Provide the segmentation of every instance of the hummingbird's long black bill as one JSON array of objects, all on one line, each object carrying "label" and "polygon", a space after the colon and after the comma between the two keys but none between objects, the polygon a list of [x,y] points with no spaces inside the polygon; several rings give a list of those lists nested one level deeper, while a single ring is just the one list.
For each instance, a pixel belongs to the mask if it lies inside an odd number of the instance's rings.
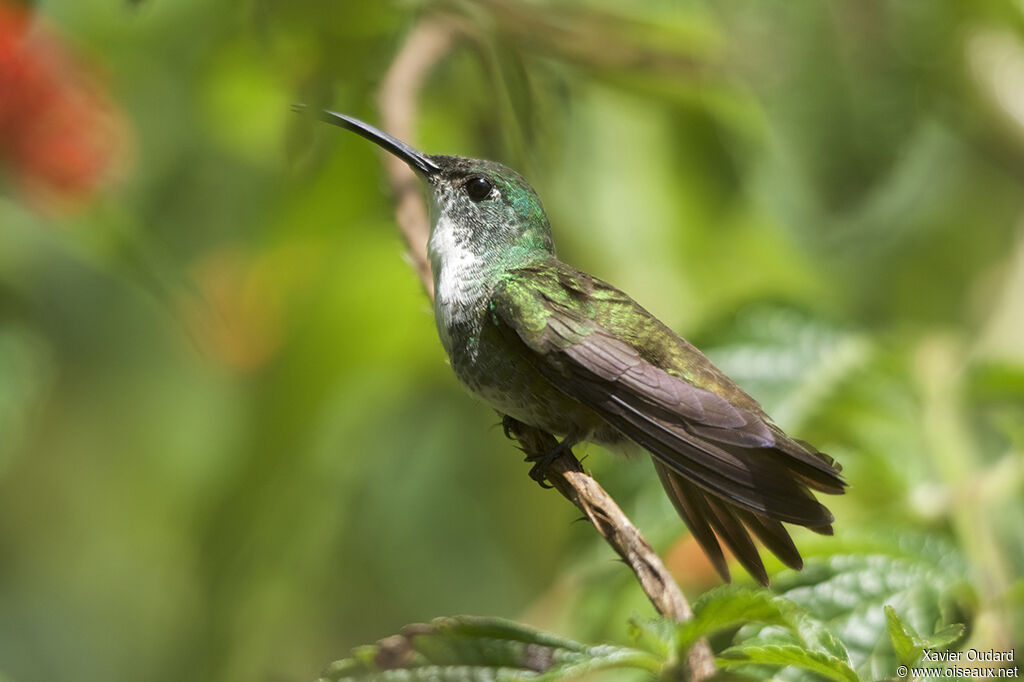
[{"label": "hummingbird's long black bill", "polygon": [[[440,167],[426,155],[407,144],[367,123],[347,115],[323,109],[320,113],[320,120],[335,125],[353,132],[374,143],[405,162],[415,170],[427,176],[440,172]],[[306,111],[306,106],[302,104],[294,104],[292,109],[300,113]]]}]

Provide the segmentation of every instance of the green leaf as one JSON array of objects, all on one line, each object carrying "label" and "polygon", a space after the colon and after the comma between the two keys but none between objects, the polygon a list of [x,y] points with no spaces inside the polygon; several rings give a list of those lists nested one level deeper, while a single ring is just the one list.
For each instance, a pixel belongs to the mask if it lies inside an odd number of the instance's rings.
[{"label": "green leaf", "polygon": [[767,591],[727,586],[706,594],[695,604],[695,618],[678,626],[677,633],[679,650],[684,652],[699,638],[721,630],[749,623],[758,623],[780,627],[786,633],[787,641],[794,641],[804,648],[824,653],[845,663],[849,663],[849,656],[843,643],[823,624],[793,602]]},{"label": "green leaf", "polygon": [[681,651],[687,650],[699,639],[721,630],[752,622],[775,623],[785,625],[787,620],[783,613],[784,607],[776,601],[777,597],[770,592],[726,586],[706,593],[694,605],[695,617],[677,627],[677,645]]},{"label": "green leaf", "polygon": [[566,679],[594,671],[612,668],[637,668],[658,673],[665,661],[651,654],[626,647],[585,645],[506,620],[461,616],[436,619],[429,624],[409,625],[399,634],[370,645],[354,649],[350,658],[334,662],[326,669],[320,682],[339,682],[351,680],[386,682],[405,680],[428,680],[446,682],[545,680]]},{"label": "green leaf", "polygon": [[907,666],[913,665],[922,656],[922,650],[917,644],[919,638],[912,628],[901,621],[892,606],[886,605],[884,609],[889,635],[899,662]]},{"label": "green leaf", "polygon": [[810,651],[795,645],[745,645],[731,648],[719,654],[719,663],[724,666],[731,666],[745,664],[757,664],[791,666],[814,672],[838,682],[858,682],[862,679],[847,663],[832,655],[818,651]]},{"label": "green leaf", "polygon": [[885,605],[885,613],[890,637],[899,662],[908,666],[914,665],[922,656],[924,651],[946,648],[962,636],[966,628],[962,623],[951,624],[926,637],[919,636],[915,630],[900,619],[893,607]]},{"label": "green leaf", "polygon": [[966,626],[962,623],[954,623],[940,629],[931,635],[920,639],[921,647],[934,650],[947,647],[961,638],[964,634],[966,630]]},{"label": "green leaf", "polygon": [[665,618],[649,618],[645,619],[631,618],[629,622],[629,634],[635,645],[660,657],[667,658],[674,649],[676,638],[676,634],[679,623]]},{"label": "green leaf", "polygon": [[[904,534],[851,547],[853,553],[808,559],[802,572],[786,572],[775,578],[776,591],[803,608],[845,644],[853,667],[861,677],[873,679],[889,675],[916,646],[918,656],[922,649],[942,646],[956,640],[964,627],[951,625],[969,616],[962,598],[968,593],[963,558],[947,544],[935,538]],[[756,645],[800,645],[801,641],[791,632],[775,626],[752,626],[739,631],[737,643]],[[928,637],[919,636],[921,632],[936,633]],[[892,607],[893,616],[888,615],[886,606]],[[794,679],[783,672],[781,679]],[[891,619],[898,613],[898,625]]]}]

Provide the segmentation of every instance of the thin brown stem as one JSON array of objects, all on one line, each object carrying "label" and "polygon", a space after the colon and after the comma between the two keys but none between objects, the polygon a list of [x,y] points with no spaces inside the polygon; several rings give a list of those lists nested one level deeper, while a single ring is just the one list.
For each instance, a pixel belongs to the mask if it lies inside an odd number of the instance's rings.
[{"label": "thin brown stem", "polygon": [[[379,97],[382,127],[400,139],[409,140],[414,138],[413,129],[416,118],[418,96],[423,84],[435,65],[451,49],[456,37],[456,29],[451,20],[433,18],[422,21],[411,31],[401,49],[394,59],[383,81]],[[401,159],[387,153],[384,158],[386,170],[395,198],[396,219],[406,243],[407,253],[428,296],[433,299],[433,281],[426,247],[429,233],[429,218],[420,183],[414,172]]]},{"label": "thin brown stem", "polygon": [[[581,466],[570,451],[544,464],[542,470],[547,481],[578,508],[633,571],[646,595],[659,613],[666,617],[680,621],[691,618],[693,614],[688,602],[657,554],[612,498]],[[450,51],[462,29],[456,19],[433,17],[421,21],[411,32],[391,65],[381,88],[380,101],[382,127],[400,139],[411,140],[415,138],[413,125],[416,118],[418,95],[426,79],[438,62]],[[386,157],[386,169],[396,203],[396,218],[407,247],[409,257],[429,297],[433,298],[433,283],[427,249],[429,218],[418,179],[403,162],[390,155]],[[553,435],[513,420],[506,420],[510,435],[514,436],[530,459],[540,460],[558,444]],[[702,680],[715,672],[710,646],[702,639],[688,654],[687,664],[690,680]]]}]

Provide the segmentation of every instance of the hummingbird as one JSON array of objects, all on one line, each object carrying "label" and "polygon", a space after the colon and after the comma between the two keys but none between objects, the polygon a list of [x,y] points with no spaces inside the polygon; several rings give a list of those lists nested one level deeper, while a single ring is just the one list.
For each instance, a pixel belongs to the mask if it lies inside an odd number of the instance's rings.
[{"label": "hummingbird", "polygon": [[615,450],[637,446],[651,455],[657,475],[676,510],[721,577],[730,580],[723,544],[757,582],[769,582],[755,539],[791,568],[801,569],[803,560],[784,524],[800,525],[820,534],[832,535],[833,515],[812,493],[842,494],[846,485],[834,460],[806,442],[789,437],[769,417],[758,403],[713,364],[706,356],[619,289],[556,258],[549,222],[537,193],[519,173],[494,161],[423,153],[359,119],[325,110],[320,118],[362,136],[404,161],[428,185],[433,211],[428,247],[435,288],[434,310],[437,331],[459,383],[502,415],[562,438],[552,456],[587,440]]}]

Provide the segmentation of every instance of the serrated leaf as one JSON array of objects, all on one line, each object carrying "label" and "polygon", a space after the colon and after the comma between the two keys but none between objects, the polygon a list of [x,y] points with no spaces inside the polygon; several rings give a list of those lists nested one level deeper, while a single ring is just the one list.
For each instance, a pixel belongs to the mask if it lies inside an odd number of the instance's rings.
[{"label": "serrated leaf", "polygon": [[567,679],[598,670],[630,667],[659,672],[665,661],[649,653],[625,647],[609,646],[589,646],[506,620],[464,617],[438,618],[430,623],[407,626],[400,634],[381,640],[377,644],[355,648],[350,657],[333,663],[326,669],[320,682],[339,682],[353,680],[380,682],[427,680],[446,682],[545,680]]},{"label": "serrated leaf", "polygon": [[778,627],[787,634],[787,639],[813,651],[819,651],[846,663],[850,660],[844,645],[827,627],[793,602],[765,590],[756,590],[726,586],[705,594],[695,605],[695,618],[677,627],[677,640],[680,652],[684,652],[699,638],[721,630],[749,623],[759,623]]},{"label": "serrated leaf", "polygon": [[790,666],[814,672],[838,682],[858,682],[862,679],[847,663],[829,654],[818,651],[811,651],[795,645],[772,645],[747,645],[730,648],[719,655],[719,663],[724,666],[751,664]]},{"label": "serrated leaf", "polygon": [[922,654],[922,650],[917,644],[919,639],[913,629],[901,621],[892,606],[886,605],[884,609],[889,635],[899,662],[907,666],[914,665]]},{"label": "serrated leaf", "polygon": [[[815,617],[846,645],[853,668],[864,678],[873,679],[891,674],[901,660],[890,632],[885,606],[892,606],[899,617],[903,632],[920,648],[932,648],[917,633],[939,631],[944,638],[955,637],[960,628],[948,629],[951,620],[961,620],[959,601],[967,586],[962,558],[949,545],[934,538],[904,535],[892,537],[889,542],[863,546],[862,552],[807,559],[804,571],[780,574],[775,581],[776,590]],[[783,645],[800,643],[791,633],[776,627],[745,627],[736,637],[738,643]],[[906,656],[908,649],[904,640],[899,645]],[[794,679],[783,672],[781,678]]]},{"label": "serrated leaf", "polygon": [[662,657],[667,658],[675,646],[676,638],[676,633],[679,623],[665,618],[630,618],[629,623],[629,634],[634,643],[644,649]]},{"label": "serrated leaf", "polygon": [[949,625],[928,636],[920,636],[913,628],[902,621],[893,607],[886,605],[885,612],[889,634],[899,662],[908,666],[914,665],[922,656],[925,650],[933,650],[946,648],[962,636],[965,630],[965,625],[958,623]]},{"label": "serrated leaf", "polygon": [[966,630],[966,626],[961,623],[955,623],[942,628],[929,636],[921,638],[920,643],[922,647],[933,650],[947,647],[961,638]]},{"label": "serrated leaf", "polygon": [[699,639],[721,630],[751,622],[786,624],[786,620],[782,614],[773,594],[767,592],[747,589],[740,589],[727,586],[705,593],[694,606],[695,617],[679,625],[676,630],[677,646],[681,652],[685,652]]}]

